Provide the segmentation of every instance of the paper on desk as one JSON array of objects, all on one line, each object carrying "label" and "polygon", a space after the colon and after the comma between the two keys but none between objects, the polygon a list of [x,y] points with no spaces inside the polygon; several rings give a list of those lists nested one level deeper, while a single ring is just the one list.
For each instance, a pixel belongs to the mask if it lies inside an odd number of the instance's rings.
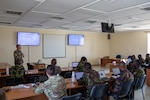
[{"label": "paper on desk", "polygon": [[11,86],[12,89],[25,88],[30,88],[30,86],[25,85],[21,84],[16,86]]}]

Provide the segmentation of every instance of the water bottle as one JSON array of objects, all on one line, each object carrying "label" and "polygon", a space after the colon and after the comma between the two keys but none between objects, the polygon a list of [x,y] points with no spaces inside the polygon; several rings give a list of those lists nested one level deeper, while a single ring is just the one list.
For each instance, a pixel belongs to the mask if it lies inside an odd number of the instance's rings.
[{"label": "water bottle", "polygon": [[6,70],[6,75],[9,75],[9,67],[7,67]]},{"label": "water bottle", "polygon": [[68,71],[70,68],[70,63],[68,63]]},{"label": "water bottle", "polygon": [[73,70],[72,75],[72,81],[74,84],[75,80],[75,72]]}]

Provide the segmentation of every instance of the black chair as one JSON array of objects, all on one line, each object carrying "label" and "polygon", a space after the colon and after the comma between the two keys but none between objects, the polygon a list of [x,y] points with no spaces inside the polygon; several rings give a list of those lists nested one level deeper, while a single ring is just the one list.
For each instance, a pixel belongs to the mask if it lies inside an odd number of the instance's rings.
[{"label": "black chair", "polygon": [[46,75],[39,75],[39,82],[43,82],[47,80],[48,80],[48,76]]},{"label": "black chair", "polygon": [[[133,81],[134,80],[129,79],[131,80],[124,81],[121,86],[121,90],[119,92],[110,94],[110,96],[113,96],[115,100],[122,99],[127,98],[125,97],[129,94]],[[128,99],[131,100],[131,98]]]},{"label": "black chair", "polygon": [[135,90],[141,89],[143,98],[143,100],[145,100],[144,94],[143,91],[143,87],[146,79],[146,75],[142,75],[144,76],[140,76],[137,80],[137,84],[136,82],[134,89]]},{"label": "black chair", "polygon": [[29,75],[31,76],[27,76],[26,79],[26,83],[34,83],[39,82],[39,75]]},{"label": "black chair", "polygon": [[6,81],[6,85],[9,86],[13,86],[21,84],[24,84],[24,79],[22,78],[7,78]]},{"label": "black chair", "polygon": [[64,74],[64,78],[71,78],[72,74],[72,72],[67,72]]},{"label": "black chair", "polygon": [[60,100],[82,100],[82,94],[80,93],[79,93],[69,96],[62,97]]},{"label": "black chair", "polygon": [[116,55],[116,58],[121,58],[121,55]]},{"label": "black chair", "polygon": [[107,83],[105,84],[98,84],[93,87],[90,93],[90,100],[97,100],[101,99],[105,96],[108,95],[108,84]]},{"label": "black chair", "polygon": [[27,63],[28,69],[29,70],[30,70],[34,69],[34,66],[29,63]]}]

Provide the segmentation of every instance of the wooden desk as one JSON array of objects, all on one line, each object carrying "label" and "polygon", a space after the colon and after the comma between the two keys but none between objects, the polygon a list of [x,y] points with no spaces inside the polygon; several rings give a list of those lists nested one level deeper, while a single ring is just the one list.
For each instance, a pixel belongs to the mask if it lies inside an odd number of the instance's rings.
[{"label": "wooden desk", "polygon": [[[46,96],[44,95],[46,94],[35,94],[32,87],[28,88],[30,89],[23,88],[15,89],[10,90],[12,91],[6,92],[6,96],[8,100],[15,100],[13,99],[22,100],[48,100]],[[71,82],[71,78],[67,78],[69,79],[65,79],[67,91],[68,90],[71,92],[72,89],[75,89],[84,88],[84,85],[78,85],[77,81],[74,83]]]},{"label": "wooden desk", "polygon": [[115,59],[107,58],[101,58],[101,66],[106,66],[106,64],[111,63],[114,61],[116,61],[116,63],[119,63],[120,61],[120,59],[113,58]]},{"label": "wooden desk", "polygon": [[48,100],[46,96],[43,94],[35,94],[32,88],[27,89],[23,88],[19,88],[21,89],[13,89],[8,92],[6,92],[6,94],[7,100],[15,100],[13,99],[17,100],[15,99],[20,100]]},{"label": "wooden desk", "polygon": [[47,68],[46,67],[46,64],[42,63],[40,64],[36,64],[32,63],[34,64],[31,63],[32,66],[34,66],[34,69],[40,69],[38,70],[43,69]]},{"label": "wooden desk", "polygon": [[149,78],[150,74],[150,68],[146,68],[146,82],[147,86],[150,86],[150,76]]}]

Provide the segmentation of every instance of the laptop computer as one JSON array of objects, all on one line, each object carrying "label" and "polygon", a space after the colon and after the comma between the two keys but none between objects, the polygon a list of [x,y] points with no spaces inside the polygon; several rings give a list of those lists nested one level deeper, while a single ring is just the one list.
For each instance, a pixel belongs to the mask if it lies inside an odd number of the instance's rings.
[{"label": "laptop computer", "polygon": [[99,71],[100,79],[103,81],[109,81],[110,78],[106,77],[106,75],[104,71],[105,70],[101,70]]},{"label": "laptop computer", "polygon": [[77,67],[78,63],[79,62],[72,62],[72,67],[75,68]]},{"label": "laptop computer", "polygon": [[82,79],[82,77],[84,73],[85,72],[76,72],[75,74],[76,76],[76,80],[79,80],[81,77]]},{"label": "laptop computer", "polygon": [[112,68],[113,74],[115,75],[119,75],[120,74],[120,70],[117,66],[117,68]]}]

